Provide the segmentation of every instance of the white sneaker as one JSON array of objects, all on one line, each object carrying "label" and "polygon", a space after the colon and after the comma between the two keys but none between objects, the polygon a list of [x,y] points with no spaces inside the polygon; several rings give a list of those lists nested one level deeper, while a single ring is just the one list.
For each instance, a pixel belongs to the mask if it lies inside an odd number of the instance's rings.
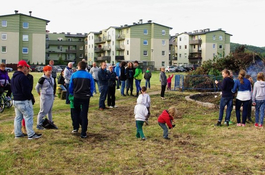
[{"label": "white sneaker", "polygon": [[119,107],[115,105],[114,108],[115,108]]},{"label": "white sneaker", "polygon": [[109,106],[109,108],[113,108],[113,106]]}]

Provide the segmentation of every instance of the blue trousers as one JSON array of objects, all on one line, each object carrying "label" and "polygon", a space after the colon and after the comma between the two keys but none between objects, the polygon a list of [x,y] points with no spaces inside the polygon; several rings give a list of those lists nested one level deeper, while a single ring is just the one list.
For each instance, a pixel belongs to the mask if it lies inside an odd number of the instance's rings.
[{"label": "blue trousers", "polygon": [[233,97],[222,97],[220,103],[219,117],[219,121],[221,122],[223,118],[223,115],[225,106],[227,106],[226,112],[225,121],[228,121],[229,123],[230,119],[231,113],[233,105]]}]

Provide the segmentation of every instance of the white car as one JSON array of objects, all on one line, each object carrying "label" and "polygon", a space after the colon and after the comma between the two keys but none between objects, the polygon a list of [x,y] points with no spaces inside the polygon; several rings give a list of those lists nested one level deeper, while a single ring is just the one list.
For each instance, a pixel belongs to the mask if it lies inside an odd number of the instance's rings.
[{"label": "white car", "polygon": [[5,67],[5,69],[8,73],[9,72],[13,71],[13,68],[9,67]]},{"label": "white car", "polygon": [[174,66],[167,66],[165,70],[167,71],[165,72],[176,72],[176,67]]}]

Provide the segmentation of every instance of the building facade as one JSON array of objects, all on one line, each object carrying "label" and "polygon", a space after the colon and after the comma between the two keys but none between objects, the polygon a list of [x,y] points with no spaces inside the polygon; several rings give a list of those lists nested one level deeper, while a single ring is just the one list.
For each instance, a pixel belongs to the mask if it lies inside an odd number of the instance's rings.
[{"label": "building facade", "polygon": [[22,14],[15,10],[15,14],[5,15],[0,16],[0,37],[1,35],[0,44],[1,51],[0,54],[0,62],[7,64],[16,63],[20,60],[25,60],[31,63],[45,63],[45,43],[46,25],[50,22],[47,20],[31,16],[31,10],[29,15]]},{"label": "building facade", "polygon": [[201,65],[204,61],[211,60],[214,58],[223,58],[228,55],[229,55],[230,51],[230,38],[231,34],[225,32],[224,30],[220,29],[212,31],[211,32],[209,28],[202,30],[196,30],[192,32],[189,33],[185,32],[180,34],[176,34],[173,44],[175,47],[175,58],[177,59],[174,59],[173,64],[178,65],[184,66],[197,65]]},{"label": "building facade", "polygon": [[54,60],[55,64],[66,64],[66,63],[71,61],[76,63],[80,61],[85,58],[85,44],[86,34],[79,33],[75,34],[67,33],[61,32],[63,33],[59,33],[53,32],[55,33],[47,33],[46,36],[46,64],[50,60]]},{"label": "building facade", "polygon": [[169,56],[169,32],[171,28],[160,24],[154,23],[150,20],[146,23],[143,23],[141,19],[138,23],[133,23],[133,25],[125,25],[118,27],[110,27],[106,29],[99,32],[90,32],[87,36],[87,43],[86,47],[87,53],[87,59],[89,62],[98,61],[105,61],[109,63],[114,64],[121,61],[134,61],[136,60],[142,62],[144,66],[152,67],[157,69],[163,66],[167,66],[169,63],[168,54]]}]

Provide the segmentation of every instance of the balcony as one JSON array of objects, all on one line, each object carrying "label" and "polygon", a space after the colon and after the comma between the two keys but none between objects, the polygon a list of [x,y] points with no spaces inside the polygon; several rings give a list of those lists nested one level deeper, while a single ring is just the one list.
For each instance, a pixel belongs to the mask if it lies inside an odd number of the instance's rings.
[{"label": "balcony", "polygon": [[96,48],[93,50],[97,53],[102,52],[104,52],[104,49],[102,48]]},{"label": "balcony", "polygon": [[76,53],[77,51],[78,50],[74,50],[66,49],[66,53]]},{"label": "balcony", "polygon": [[190,53],[193,54],[199,54],[203,51],[200,49],[196,50],[191,50]]},{"label": "balcony", "polygon": [[95,43],[97,44],[104,43],[106,42],[106,38],[104,37],[102,38],[95,39]]},{"label": "balcony", "polygon": [[111,41],[111,36],[109,35],[105,38],[107,38],[107,41]]},{"label": "balcony", "polygon": [[50,46],[54,45],[57,46],[58,45],[67,46],[76,45],[80,45],[82,42],[82,44],[85,42],[77,41],[64,41],[52,40],[48,40],[50,41],[46,41],[46,45],[52,45]]},{"label": "balcony", "polygon": [[203,42],[202,41],[201,39],[197,40],[190,40],[189,43],[191,45],[199,45]]},{"label": "balcony", "polygon": [[110,56],[103,56],[101,57],[96,57],[93,59],[97,62],[100,62],[105,61],[110,62],[111,58]]},{"label": "balcony", "polygon": [[115,56],[115,60],[117,61],[121,61],[124,60],[124,56]]},{"label": "balcony", "polygon": [[125,50],[125,49],[124,45],[118,45],[120,46],[116,46],[116,50],[120,51]]},{"label": "balcony", "polygon": [[197,56],[191,56],[191,54],[188,58],[190,62],[201,62],[202,61],[202,57],[200,56],[195,57]]},{"label": "balcony", "polygon": [[110,51],[111,50],[111,46],[109,44],[108,46],[104,46],[103,50],[104,48],[104,51]]},{"label": "balcony", "polygon": [[124,34],[120,34],[118,35],[117,36],[117,40],[124,40],[125,39],[125,35]]}]

